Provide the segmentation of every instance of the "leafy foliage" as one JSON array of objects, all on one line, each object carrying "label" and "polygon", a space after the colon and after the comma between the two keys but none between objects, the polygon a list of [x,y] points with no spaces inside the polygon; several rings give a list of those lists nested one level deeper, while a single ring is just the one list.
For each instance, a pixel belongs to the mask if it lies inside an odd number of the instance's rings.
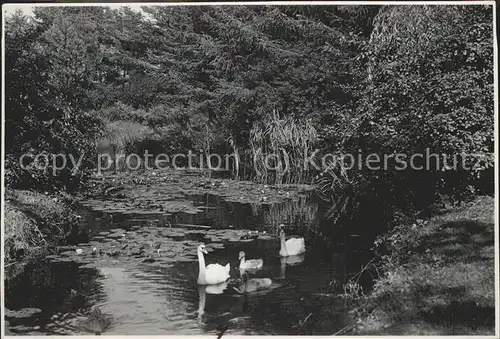
[{"label": "leafy foliage", "polygon": [[[366,92],[358,102],[340,141],[345,153],[361,154],[363,168],[350,171],[351,181],[366,183],[351,187],[351,197],[364,195],[371,190],[377,192],[375,201],[383,201],[382,206],[393,208],[388,215],[401,211],[406,214],[423,210],[438,199],[438,193],[452,194],[459,202],[475,191],[471,180],[493,165],[491,161],[476,162],[478,153],[493,153],[493,81],[492,14],[490,6],[385,6],[374,19],[374,27],[366,52],[368,69]],[[374,153],[384,160],[384,155],[394,155],[388,159],[387,169],[374,170],[366,168],[366,159]],[[397,154],[403,155],[407,166],[398,166]],[[335,197],[344,194],[345,190],[341,188],[331,194]],[[414,161],[412,168],[410,161],[413,154],[423,154]],[[433,154],[426,163],[427,154]],[[470,170],[463,166],[462,162],[469,166]],[[424,165],[423,170],[417,168]]]},{"label": "leafy foliage", "polygon": [[[76,159],[92,150],[93,146],[92,138],[99,131],[99,121],[79,109],[65,94],[66,89],[62,84],[69,79],[69,74],[62,76],[60,68],[52,62],[53,52],[51,42],[37,23],[18,13],[7,19],[5,36],[6,42],[6,105],[6,147],[9,153],[6,157],[6,184],[16,187],[35,187],[39,189],[65,188],[70,189],[77,187],[93,166],[86,158],[77,172],[71,164],[52,176],[54,164],[60,166],[55,159],[57,154],[71,155]],[[20,168],[21,155],[35,156],[42,153],[47,155],[48,165],[44,172],[35,168],[38,164],[33,161],[23,164],[29,168],[25,170]],[[52,23],[51,30],[56,31],[63,20]]]},{"label": "leafy foliage", "polygon": [[[493,161],[486,160],[473,170],[451,171],[443,163],[444,157],[463,153],[467,163],[476,161],[470,154],[493,151],[493,80],[492,17],[491,6],[472,6],[148,6],[137,12],[128,8],[110,9],[105,7],[37,8],[33,20],[18,14],[8,19],[6,29],[6,96],[8,181],[11,185],[76,186],[94,165],[87,156],[83,172],[75,176],[70,168],[55,178],[36,170],[21,171],[16,161],[22,153],[46,153],[95,154],[95,138],[99,133],[120,152],[178,153],[190,151],[235,153],[241,156],[232,163],[234,177],[274,182],[309,182],[315,173],[304,173],[298,165],[304,148],[320,147],[321,153],[358,154],[365,160],[372,152],[380,155],[425,153],[426,148],[440,156],[437,171],[397,170],[395,158],[388,159],[389,170],[349,169],[345,174],[333,164],[316,180],[325,199],[337,202],[331,212],[334,220],[355,219],[359,211],[370,211],[367,220],[384,220],[398,212],[406,214],[423,209],[436,200],[437,193],[453,194],[463,200],[478,180],[491,186],[491,177],[478,174]],[[277,152],[281,147],[293,155],[291,170],[273,177],[254,168],[255,151]],[[255,165],[262,167],[262,158]]]}]

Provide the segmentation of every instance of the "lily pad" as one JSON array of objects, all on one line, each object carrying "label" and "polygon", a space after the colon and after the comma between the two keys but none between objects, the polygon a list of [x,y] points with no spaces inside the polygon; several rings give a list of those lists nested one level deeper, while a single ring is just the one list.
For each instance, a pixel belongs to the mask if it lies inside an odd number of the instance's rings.
[{"label": "lily pad", "polygon": [[42,310],[37,308],[22,308],[24,309],[16,310],[12,310],[6,309],[5,311],[5,315],[6,317],[17,318],[25,318],[30,317],[38,313],[42,312]]},{"label": "lily pad", "polygon": [[118,233],[113,233],[108,235],[108,238],[114,238],[116,239],[121,238],[126,234],[122,232],[116,232]]},{"label": "lily pad", "polygon": [[78,267],[80,268],[87,268],[94,269],[98,267],[98,264],[94,262],[90,262],[92,263],[83,263],[83,264]]},{"label": "lily pad", "polygon": [[274,237],[270,235],[262,235],[261,237],[260,235],[258,239],[265,240],[276,240],[277,238],[278,237]]}]

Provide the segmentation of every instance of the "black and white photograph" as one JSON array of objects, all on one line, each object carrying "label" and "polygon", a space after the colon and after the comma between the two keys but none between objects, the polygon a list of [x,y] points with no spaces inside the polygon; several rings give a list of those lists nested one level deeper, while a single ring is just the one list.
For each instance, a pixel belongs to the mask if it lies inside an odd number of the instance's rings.
[{"label": "black and white photograph", "polygon": [[253,336],[458,336],[492,338],[500,336],[499,312],[498,145],[498,60],[496,1],[401,2],[375,1],[173,2],[145,3],[11,3],[2,5],[2,99],[1,336],[190,336],[211,338]]}]

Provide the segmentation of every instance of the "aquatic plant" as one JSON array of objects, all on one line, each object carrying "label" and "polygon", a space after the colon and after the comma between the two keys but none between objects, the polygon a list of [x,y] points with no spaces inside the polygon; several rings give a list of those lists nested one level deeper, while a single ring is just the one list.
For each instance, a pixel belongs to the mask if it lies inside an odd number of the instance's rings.
[{"label": "aquatic plant", "polygon": [[283,184],[298,183],[304,183],[310,181],[311,171],[305,167],[306,157],[313,148],[318,139],[316,130],[313,126],[310,120],[298,120],[290,116],[285,116],[281,118],[275,109],[263,122],[255,122],[250,132],[250,144],[256,173],[255,176],[256,181],[263,183]]}]

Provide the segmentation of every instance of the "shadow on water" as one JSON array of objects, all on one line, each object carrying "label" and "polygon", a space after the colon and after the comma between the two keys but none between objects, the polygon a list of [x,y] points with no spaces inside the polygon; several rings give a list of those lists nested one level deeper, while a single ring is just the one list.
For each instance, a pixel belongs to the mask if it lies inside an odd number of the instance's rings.
[{"label": "shadow on water", "polygon": [[54,314],[67,315],[73,313],[85,313],[99,299],[101,286],[99,279],[100,275],[99,271],[95,269],[86,269],[78,268],[79,264],[75,262],[66,262],[54,263],[47,260],[41,260],[27,264],[23,273],[10,280],[5,282],[5,307],[9,310],[27,310],[32,309],[33,316],[26,316],[20,315],[9,317],[8,311],[6,317],[10,324],[13,333],[20,332],[31,332],[33,327],[49,325],[55,319]]},{"label": "shadow on water", "polygon": [[[341,286],[369,259],[365,241],[359,237],[343,234],[335,238],[323,235],[325,228],[335,227],[323,218],[325,208],[311,195],[303,195],[297,199],[278,204],[252,204],[226,201],[219,196],[204,194],[187,197],[202,211],[194,214],[181,212],[161,215],[150,213],[108,214],[104,212],[87,211],[84,215],[89,231],[91,246],[115,246],[125,248],[130,238],[110,238],[114,232],[130,232],[136,242],[145,244],[152,239],[163,240],[161,252],[152,252],[153,259],[147,263],[130,255],[90,260],[91,267],[68,259],[64,261],[43,261],[35,263],[14,280],[6,284],[6,308],[13,311],[28,308],[39,308],[41,312],[26,318],[7,317],[12,333],[33,333],[82,334],[77,323],[90,312],[90,306],[99,305],[103,312],[114,317],[105,334],[198,334],[215,333],[226,326],[228,334],[331,334],[349,324],[343,302],[337,295],[342,292]],[[219,294],[201,291],[196,283],[198,268],[196,245],[205,242],[210,253],[206,256],[207,263],[231,264],[231,277],[226,288]],[[251,278],[270,278],[273,284],[265,290],[241,294],[236,290],[241,283],[238,267],[238,251],[245,251],[247,258],[262,258],[265,266]],[[280,259],[277,228],[280,223],[286,224],[287,236],[303,236],[306,241],[307,253],[299,258]],[[224,237],[225,232],[236,231],[243,235],[250,230],[266,231],[265,236],[246,242],[235,236]],[[210,225],[210,229],[200,229],[178,231],[183,225]]]}]

